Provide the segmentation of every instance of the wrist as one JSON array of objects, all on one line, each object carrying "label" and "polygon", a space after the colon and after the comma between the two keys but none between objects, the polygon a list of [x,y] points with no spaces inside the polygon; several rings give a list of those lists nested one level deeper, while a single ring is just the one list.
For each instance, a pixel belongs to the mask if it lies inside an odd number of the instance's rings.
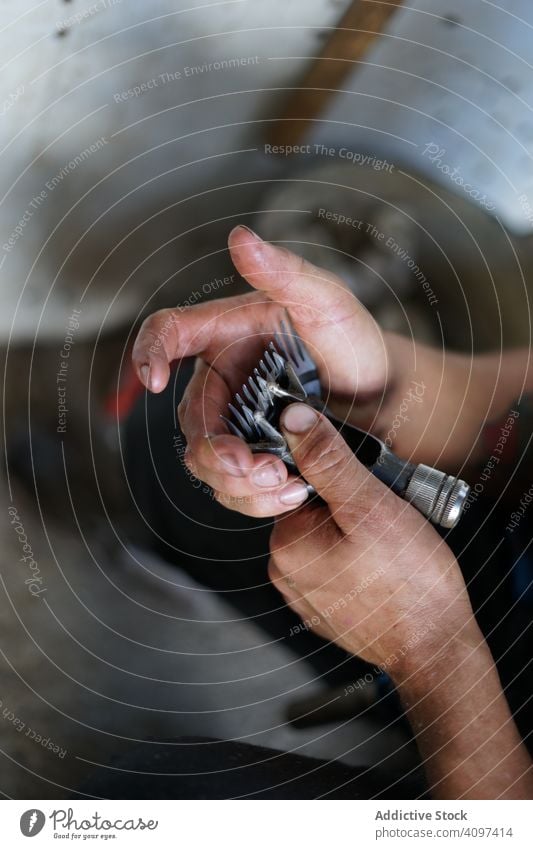
[{"label": "wrist", "polygon": [[392,439],[391,449],[401,457],[454,471],[460,469],[467,458],[475,459],[475,449],[481,427],[490,407],[498,370],[498,359],[493,356],[468,357],[464,355],[428,347],[391,333],[388,337],[389,360],[395,363],[388,389],[376,420],[375,433],[386,441]]},{"label": "wrist", "polygon": [[[490,457],[500,437],[501,427],[505,427],[511,413],[515,419],[513,407],[517,409],[518,399],[524,394],[529,394],[533,389],[532,371],[529,364],[530,356],[529,350],[508,351],[502,356],[498,354],[488,354],[479,356],[476,361],[477,367],[474,375],[483,399],[482,406],[477,415],[478,427],[472,442],[470,457],[471,464],[483,463]],[[506,460],[510,461],[512,452],[506,451]],[[498,462],[503,458],[498,457]],[[501,471],[500,467],[495,471]]]},{"label": "wrist", "polygon": [[482,633],[473,617],[461,626],[440,630],[438,623],[429,640],[421,641],[419,649],[406,652],[402,660],[390,674],[400,693],[418,697],[424,696],[439,688],[444,683],[474,665],[493,665],[493,660]]}]

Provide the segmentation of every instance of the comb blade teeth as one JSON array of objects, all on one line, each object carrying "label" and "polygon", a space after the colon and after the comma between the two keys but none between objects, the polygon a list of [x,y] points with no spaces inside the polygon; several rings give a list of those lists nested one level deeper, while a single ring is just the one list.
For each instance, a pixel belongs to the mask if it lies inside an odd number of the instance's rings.
[{"label": "comb blade teeth", "polygon": [[229,405],[228,418],[222,417],[230,431],[259,450],[259,445],[269,444],[277,450],[286,446],[283,436],[277,429],[276,412],[279,406],[276,386],[285,387],[286,382],[292,391],[307,396],[310,385],[310,394],[320,394],[320,385],[315,364],[308,353],[304,343],[297,334],[289,319],[280,321],[279,329],[274,332],[272,341],[269,342],[261,360],[243,385],[241,391],[234,396],[234,403]]},{"label": "comb blade teeth", "polygon": [[262,436],[268,440],[273,442],[276,444],[284,444],[285,442],[284,438],[280,432],[266,418],[260,414],[256,414],[256,423],[258,430]]},{"label": "comb blade teeth", "polygon": [[274,398],[272,393],[270,389],[269,382],[265,378],[258,374],[257,373],[256,379],[258,386],[258,390],[261,394],[261,396],[264,400],[265,407],[264,408],[264,413],[268,412],[269,408],[274,405]]},{"label": "comb blade teeth", "polygon": [[272,351],[264,351],[264,358],[268,364],[269,370],[268,375],[271,380],[276,380],[284,366],[284,362],[275,349]]},{"label": "comb blade teeth", "polygon": [[272,371],[272,370],[268,364],[268,359],[265,363],[266,356],[265,359],[261,360],[259,365],[261,370],[263,371],[264,377],[268,380],[273,380],[275,376]]},{"label": "comb blade teeth", "polygon": [[[263,412],[266,412],[272,403],[272,397],[268,391],[268,388],[265,393],[265,389],[261,387],[259,381],[256,383],[252,376],[248,380],[249,384],[253,387],[253,390],[257,396],[257,400]],[[265,388],[267,385],[266,380],[264,382]]]},{"label": "comb blade teeth", "polygon": [[253,409],[257,410],[259,408],[257,398],[254,398],[247,385],[243,383],[242,390],[244,395],[247,400]]},{"label": "comb blade teeth", "polygon": [[295,346],[301,359],[302,363],[305,362],[306,356],[306,352],[304,348],[303,343],[300,337],[296,333],[293,337]]},{"label": "comb blade teeth", "polygon": [[276,347],[275,341],[273,339],[271,342],[270,340],[268,347],[268,351],[271,355],[278,354],[279,357],[279,353]]},{"label": "comb blade teeth", "polygon": [[[256,408],[260,410],[265,414],[266,414],[272,402],[272,400],[269,393],[263,392],[251,376],[249,378],[249,384],[253,391],[253,395],[256,399]],[[250,394],[252,397],[252,392]]]},{"label": "comb blade teeth", "polygon": [[267,364],[269,373],[272,377],[274,375],[275,369],[275,364],[273,360],[269,351],[265,351],[264,354],[264,359]]},{"label": "comb blade teeth", "polygon": [[246,438],[253,438],[253,431],[246,420],[231,402],[228,406],[232,414],[238,423],[241,427],[244,433]]},{"label": "comb blade teeth", "polygon": [[286,322],[282,318],[280,325],[288,355],[288,359],[298,366],[300,364],[297,349],[294,343],[294,332],[292,326],[288,329]]},{"label": "comb blade teeth", "polygon": [[285,344],[285,340],[277,330],[274,334],[274,340],[277,347],[281,352],[285,359],[290,360],[289,353]]},{"label": "comb blade teeth", "polygon": [[266,382],[266,381],[264,377],[260,372],[258,368],[254,368],[254,374],[257,385],[262,389],[264,384],[265,386]]},{"label": "comb blade teeth", "polygon": [[229,429],[232,434],[242,439],[246,439],[245,435],[230,419],[223,415],[220,415],[220,417],[225,423]]},{"label": "comb blade teeth", "polygon": [[257,426],[259,430],[262,437],[268,439],[272,439],[272,434],[264,427],[264,423],[262,421],[258,421]]},{"label": "comb blade teeth", "polygon": [[242,411],[249,425],[253,432],[256,427],[256,420],[252,411],[247,405],[243,405]]},{"label": "comb blade teeth", "polygon": [[292,359],[297,367],[301,369],[316,370],[316,365],[309,353],[303,341],[294,328],[290,320],[281,319],[280,324],[281,334],[284,341],[284,345],[289,353],[289,359]]},{"label": "comb blade teeth", "polygon": [[268,383],[263,376],[261,376],[257,369],[255,370],[256,380],[258,385],[263,393],[266,394],[268,393]]},{"label": "comb blade teeth", "polygon": [[286,357],[285,359],[280,355],[273,342],[271,342],[269,346],[270,350],[269,352],[271,360],[273,360],[276,371],[276,378],[282,373],[286,366],[287,361],[290,361],[290,358]]},{"label": "comb blade teeth", "polygon": [[254,380],[251,375],[248,379],[249,393],[256,399],[257,403],[261,403],[263,399],[262,394]]},{"label": "comb blade teeth", "polygon": [[[259,387],[254,378],[255,377],[251,375],[249,378],[248,382],[249,384],[252,388],[254,392],[259,398],[262,394],[261,390]],[[258,373],[256,369],[254,369],[254,375],[257,375]]]}]

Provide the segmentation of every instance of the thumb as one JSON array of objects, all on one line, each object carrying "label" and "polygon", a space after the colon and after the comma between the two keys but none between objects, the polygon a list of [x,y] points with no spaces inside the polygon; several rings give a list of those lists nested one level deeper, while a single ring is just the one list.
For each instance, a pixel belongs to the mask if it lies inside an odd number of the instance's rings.
[{"label": "thumb", "polygon": [[297,332],[310,346],[310,355],[326,364],[336,363],[332,382],[335,392],[345,392],[352,398],[358,374],[364,375],[364,386],[361,380],[359,389],[365,393],[381,391],[386,381],[387,371],[386,347],[380,329],[370,314],[350,291],[342,280],[334,274],[317,267],[289,250],[266,242],[246,226],[238,226],[231,231],[228,242],[233,262],[239,273],[253,286],[287,309]]},{"label": "thumb", "polygon": [[346,535],[352,532],[361,519],[365,518],[378,504],[384,493],[384,487],[359,461],[336,429],[325,416],[306,404],[297,403],[291,405],[284,410],[281,417],[281,426],[295,462],[302,476],[312,485],[327,504],[335,522]]}]

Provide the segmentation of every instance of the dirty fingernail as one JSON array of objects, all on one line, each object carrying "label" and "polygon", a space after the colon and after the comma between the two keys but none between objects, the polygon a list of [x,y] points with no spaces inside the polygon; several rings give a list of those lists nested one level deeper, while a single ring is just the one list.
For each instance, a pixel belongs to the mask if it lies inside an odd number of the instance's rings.
[{"label": "dirty fingernail", "polygon": [[317,414],[315,410],[306,404],[297,403],[289,406],[282,415],[281,420],[282,427],[293,433],[301,433],[305,432],[313,427],[317,420]]},{"label": "dirty fingernail", "polygon": [[280,470],[276,464],[268,463],[256,469],[255,469],[251,475],[251,479],[254,484],[259,487],[270,488],[279,485],[283,480]]},{"label": "dirty fingernail", "polygon": [[296,506],[297,505],[304,502],[308,496],[308,490],[305,484],[298,482],[293,482],[283,489],[280,494],[279,497],[280,502],[286,505]]}]

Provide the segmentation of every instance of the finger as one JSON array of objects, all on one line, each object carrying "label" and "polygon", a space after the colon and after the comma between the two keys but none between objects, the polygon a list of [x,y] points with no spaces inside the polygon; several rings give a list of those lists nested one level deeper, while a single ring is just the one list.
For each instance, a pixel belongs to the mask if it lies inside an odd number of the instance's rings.
[{"label": "finger", "polygon": [[[188,445],[190,448],[198,436],[203,438],[207,435],[228,434],[228,429],[220,414],[227,410],[231,397],[230,391],[223,377],[212,367],[201,359],[196,359],[194,370],[178,407],[178,413],[180,424]],[[232,436],[231,441],[235,440],[244,445],[236,436]]]},{"label": "finger", "polygon": [[304,505],[298,509],[292,511],[288,514],[276,517],[269,543],[272,561],[281,574],[292,579],[295,584],[301,582],[306,583],[306,574],[315,573],[316,583],[319,587],[335,579],[335,571],[334,567],[325,574],[322,567],[324,554],[334,559],[336,545],[345,544],[346,538],[332,518],[330,511],[326,506]]},{"label": "finger", "polygon": [[303,627],[310,629],[328,641],[335,640],[335,636],[328,624],[326,618],[318,613],[315,607],[309,603],[306,597],[299,592],[298,585],[298,573],[291,574],[279,569],[276,559],[271,556],[268,566],[268,575],[271,582],[282,596],[284,600],[303,621]]},{"label": "finger", "polygon": [[166,387],[170,374],[169,363],[178,357],[191,356],[202,350],[206,340],[209,324],[199,324],[193,311],[187,314],[187,321],[181,321],[177,311],[173,309],[165,309],[148,316],[143,323],[135,341],[132,353],[133,365],[141,382],[150,390],[159,393]]},{"label": "finger", "polygon": [[206,448],[202,453],[202,462],[198,462],[188,449],[183,460],[193,475],[206,483],[214,490],[228,498],[247,499],[259,498],[269,490],[281,488],[288,480],[288,470],[281,460],[268,454],[251,456],[251,462],[249,466],[234,451],[234,445],[220,445],[220,439],[206,440]]},{"label": "finger", "polygon": [[215,499],[228,508],[255,518],[267,518],[281,515],[293,510],[308,499],[308,487],[298,478],[291,476],[286,484],[275,490],[252,494],[241,497],[234,497],[224,492],[215,491]]},{"label": "finger", "polygon": [[268,565],[268,576],[270,581],[281,594],[286,602],[304,619],[302,610],[306,608],[305,601],[300,597],[296,587],[296,581],[290,573],[280,570],[275,558],[271,556]]},{"label": "finger", "polygon": [[323,549],[329,550],[332,546],[344,538],[338,527],[332,519],[330,511],[327,506],[322,506],[316,502],[309,504],[303,504],[300,508],[280,517],[275,523],[270,540],[270,550],[280,558],[286,559],[288,564],[293,557],[289,550],[295,545],[303,545],[315,556]]},{"label": "finger", "polygon": [[220,417],[220,411],[226,409],[230,398],[229,390],[223,378],[207,364],[199,359],[178,410],[181,427],[187,443],[186,463],[194,474],[213,488],[230,495],[242,497],[282,485],[286,481],[288,474],[285,464],[278,458],[267,453],[254,455],[247,444],[236,436],[229,434],[226,425]]},{"label": "finger", "polygon": [[169,365],[173,360],[199,355],[215,345],[220,350],[238,340],[262,332],[262,312],[257,306],[258,296],[253,294],[212,301],[185,308],[165,309],[148,316],[142,324],[133,347],[132,357],[133,365],[140,380],[149,390],[159,393],[164,389],[168,382],[170,372]]},{"label": "finger", "polygon": [[292,404],[282,412],[281,425],[292,455],[303,477],[314,486],[318,493],[327,503],[335,523],[346,534],[351,533],[362,518],[366,518],[368,514],[380,500],[385,488],[357,459],[341,436],[327,418],[306,404]]},{"label": "finger", "polygon": [[286,307],[297,331],[310,346],[311,355],[322,359],[324,363],[335,362],[335,390],[353,395],[354,373],[357,368],[364,369],[364,388],[366,393],[371,394],[382,389],[387,365],[385,346],[378,326],[370,314],[358,301],[339,277],[315,266],[287,249],[267,243],[247,227],[239,226],[231,231],[228,241],[232,259],[238,271],[253,287],[262,291],[278,303]]}]

